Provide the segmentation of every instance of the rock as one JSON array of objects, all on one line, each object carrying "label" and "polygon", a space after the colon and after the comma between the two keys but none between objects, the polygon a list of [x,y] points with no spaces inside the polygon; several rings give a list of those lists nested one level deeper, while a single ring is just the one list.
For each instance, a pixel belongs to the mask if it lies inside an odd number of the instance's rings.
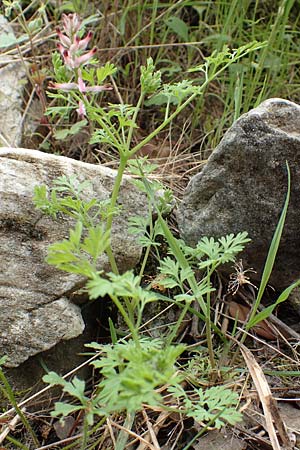
[{"label": "rock", "polygon": [[207,433],[199,438],[193,445],[193,450],[200,450],[204,449],[209,450],[245,450],[245,441],[237,437],[231,429],[225,427],[220,430],[211,430]]},{"label": "rock", "polygon": [[[81,276],[60,271],[45,262],[48,246],[52,243],[68,237],[70,228],[75,224],[71,219],[62,218],[57,221],[45,216],[35,209],[32,201],[34,186],[44,184],[51,186],[53,180],[62,175],[76,175],[79,181],[88,180],[92,183],[85,195],[89,198],[108,199],[111,193],[115,178],[116,172],[105,167],[88,164],[62,157],[43,153],[36,150],[0,148],[0,304],[1,310],[0,355],[6,354],[8,358],[6,365],[10,367],[16,367],[33,355],[51,348],[62,340],[73,338],[83,332],[84,325],[79,306],[73,304],[70,298],[71,294],[84,284],[84,280]],[[148,211],[146,198],[130,183],[130,177],[124,177],[118,203],[122,208],[121,213],[114,220],[112,236],[112,246],[120,272],[133,268],[140,258],[141,248],[135,236],[128,234],[127,229],[128,217],[135,215],[146,216]],[[108,258],[104,254],[99,264],[99,269],[109,270]]]},{"label": "rock", "polygon": [[291,306],[292,307],[294,311],[290,311],[289,315],[289,319],[291,319],[291,323],[293,324],[293,328],[298,332],[300,332],[300,325],[299,321],[300,311],[300,287],[298,286],[290,293],[289,298],[289,306]]},{"label": "rock", "polygon": [[[55,371],[61,375],[65,375],[76,368],[76,376],[82,379],[88,379],[92,374],[92,367],[86,364],[87,358],[85,355],[87,351],[85,344],[92,342],[99,338],[99,329],[102,337],[103,332],[99,326],[103,312],[103,303],[99,301],[85,303],[81,310],[85,326],[83,333],[76,337],[69,340],[63,340],[50,349],[37,354],[31,357],[17,367],[12,368],[4,367],[5,375],[16,395],[20,395],[19,401],[24,400],[24,390],[28,396],[45,388],[42,378],[46,371]],[[38,406],[33,403],[30,406],[30,410],[40,408],[42,403],[48,404],[56,393],[60,394],[60,389],[54,391],[51,389],[42,396],[39,396]],[[7,398],[0,395],[0,407],[6,410]],[[104,314],[108,313],[104,309]]]},{"label": "rock", "polygon": [[183,239],[189,244],[194,246],[202,236],[220,237],[232,233],[247,231],[252,240],[241,255],[245,268],[252,267],[257,271],[256,279],[260,279],[271,241],[285,200],[287,189],[287,179],[286,160],[291,170],[291,197],[283,235],[270,282],[276,288],[281,290],[300,277],[300,106],[287,100],[277,99],[269,99],[256,108],[241,116],[232,126],[212,154],[203,170],[191,179],[179,208],[178,217],[179,226]]},{"label": "rock", "polygon": [[[14,61],[13,57],[8,58],[2,55],[0,58],[0,144],[4,145],[17,146],[21,144],[22,136],[22,110],[23,94],[27,79],[26,74],[26,70],[24,62],[20,61],[19,56],[17,61]],[[0,14],[0,43],[7,40],[8,45],[11,39],[14,44],[14,36],[12,28],[5,18]]]},{"label": "rock", "polygon": [[[289,431],[289,436],[291,440],[295,445],[294,449],[295,448],[299,448],[300,442],[300,417],[298,413],[299,409],[299,403],[297,400],[294,402],[284,401],[278,403],[279,409],[280,414],[284,424]],[[297,397],[296,390],[295,395]]]}]

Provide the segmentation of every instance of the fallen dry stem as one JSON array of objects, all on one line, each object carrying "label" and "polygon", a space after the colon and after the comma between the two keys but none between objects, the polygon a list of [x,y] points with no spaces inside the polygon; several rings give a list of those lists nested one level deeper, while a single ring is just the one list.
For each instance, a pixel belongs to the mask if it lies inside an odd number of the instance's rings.
[{"label": "fallen dry stem", "polygon": [[150,450],[156,450],[158,449],[148,442],[143,438],[134,432],[120,425],[113,421],[110,421],[111,425],[123,431],[136,438],[140,441],[146,444]]},{"label": "fallen dry stem", "polygon": [[293,446],[291,442],[282,419],[275,400],[272,395],[269,385],[263,372],[250,350],[242,344],[240,343],[240,348],[243,356],[253,380],[259,396],[263,409],[266,422],[266,427],[269,435],[273,450],[282,450],[277,437],[276,430],[277,429],[285,450],[292,450]]},{"label": "fallen dry stem", "polygon": [[[159,450],[160,447],[157,441],[156,436],[157,435],[159,430],[172,413],[170,412],[164,411],[160,413],[160,414],[153,425],[152,425],[149,420],[147,416],[146,418],[146,422],[148,427],[148,432],[142,437],[144,438],[146,442],[150,442],[150,439],[152,439],[153,444],[157,445]],[[143,450],[147,449],[147,446],[143,443],[141,443],[137,449],[138,450]],[[143,414],[145,418],[146,414],[144,410]]]},{"label": "fallen dry stem", "polygon": [[[13,417],[11,421],[6,425],[0,435],[0,444],[5,440],[9,433],[15,429],[15,427],[20,420],[20,417],[17,413],[17,415]],[[26,410],[26,407],[21,409],[21,410],[23,414]]]}]

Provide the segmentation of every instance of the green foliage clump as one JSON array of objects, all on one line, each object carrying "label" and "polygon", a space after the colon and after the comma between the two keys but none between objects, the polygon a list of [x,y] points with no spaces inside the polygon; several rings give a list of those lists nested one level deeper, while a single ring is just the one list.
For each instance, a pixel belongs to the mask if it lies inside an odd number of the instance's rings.
[{"label": "green foliage clump", "polygon": [[[226,386],[213,386],[204,390],[191,381],[180,359],[188,347],[177,343],[178,333],[187,314],[197,305],[198,315],[205,327],[208,358],[203,356],[212,375],[217,370],[213,331],[222,337],[222,332],[211,320],[212,275],[222,264],[233,262],[249,240],[246,231],[218,238],[203,237],[194,249],[173,236],[165,218],[174,203],[170,189],[160,195],[163,186],[149,177],[155,166],[137,157],[139,150],[173,124],[182,111],[193,104],[192,130],[206,101],[213,97],[222,104],[222,116],[205,120],[203,128],[212,146],[235,117],[268,96],[272,83],[281,82],[282,91],[289,88],[284,79],[291,65],[285,58],[288,52],[282,52],[283,42],[287,50],[295,48],[296,39],[286,24],[295,2],[282,1],[276,11],[272,10],[267,25],[259,2],[213,2],[201,5],[188,5],[201,24],[198,28],[187,20],[186,5],[160,5],[156,2],[127,3],[120,13],[119,36],[126,41],[128,18],[134,14],[140,30],[132,39],[138,47],[141,34],[148,32],[150,47],[155,41],[156,32],[160,34],[160,45],[174,35],[180,42],[194,40],[202,43],[201,52],[195,43],[185,42],[188,65],[183,67],[182,62],[164,58],[164,44],[151,57],[145,52],[140,65],[138,60],[119,68],[109,60],[101,66],[95,56],[95,48],[85,52],[92,33],[85,34],[85,26],[100,20],[96,14],[81,22],[76,15],[63,15],[63,29],[58,32],[60,51],[52,54],[53,76],[54,80],[47,95],[54,103],[44,112],[49,119],[63,121],[63,128],[55,130],[54,137],[61,142],[89,127],[91,145],[104,144],[119,157],[118,171],[109,201],[90,200],[86,194],[91,187],[88,182],[65,176],[55,180],[50,191],[44,186],[35,186],[34,206],[55,220],[65,215],[75,221],[68,238],[49,246],[47,262],[61,270],[81,275],[87,279],[85,288],[91,300],[102,301],[107,295],[113,301],[129,330],[130,338],[120,340],[114,324],[110,323],[112,344],[89,344],[97,353],[93,365],[100,377],[93,395],[87,394],[87,383],[77,378],[69,381],[50,371],[43,380],[51,385],[60,385],[71,398],[69,402],[57,402],[51,415],[63,418],[79,410],[83,413],[84,421],[81,448],[86,448],[90,428],[95,424],[95,416],[106,418],[116,413],[125,414],[129,429],[132,424],[131,418],[146,405],[177,412],[204,425],[219,428],[227,423],[234,424],[242,418],[237,409],[238,395]],[[133,217],[128,223],[129,231],[135,234],[145,250],[139,274],[130,271],[120,274],[111,246],[111,231],[114,218],[119,212],[117,201],[123,177],[127,169],[135,176],[134,184],[147,195],[149,203],[149,218]],[[170,325],[168,333],[159,340],[145,338],[141,331],[147,303],[164,301],[175,304],[181,310],[177,323]],[[285,291],[276,302],[263,312],[257,312],[278,248],[288,202],[288,195],[254,307],[245,328],[249,329],[271,313],[276,305],[285,299],[298,282]],[[45,10],[41,7],[27,25],[21,2],[4,0],[6,15],[19,14],[25,32],[15,41],[10,35],[0,42],[2,48],[34,38],[40,30],[45,19]],[[170,295],[156,292],[142,283],[151,250],[158,259],[159,283]],[[126,99],[116,103],[105,102],[106,91],[122,87],[122,82],[135,79],[136,85]],[[158,119],[145,137],[140,138],[138,133],[145,111],[155,107]],[[72,0],[59,7],[61,12],[84,12],[86,3]],[[101,270],[103,258],[108,258],[112,272],[105,273]],[[160,257],[160,239],[165,241],[168,256]],[[163,28],[155,28],[163,7]],[[143,27],[143,19],[151,14],[151,20],[148,27]],[[125,447],[126,439],[119,439],[117,450]],[[77,114],[79,120],[71,125],[64,125]],[[165,395],[174,400],[175,405],[165,402]],[[206,36],[199,35],[204,23]],[[24,425],[31,427],[20,412]],[[9,388],[1,372],[2,382]],[[128,76],[132,66],[132,79]],[[184,388],[189,379],[189,389]],[[158,216],[153,220],[152,211]],[[183,70],[187,78],[182,79]],[[286,33],[290,39],[283,39]]]}]

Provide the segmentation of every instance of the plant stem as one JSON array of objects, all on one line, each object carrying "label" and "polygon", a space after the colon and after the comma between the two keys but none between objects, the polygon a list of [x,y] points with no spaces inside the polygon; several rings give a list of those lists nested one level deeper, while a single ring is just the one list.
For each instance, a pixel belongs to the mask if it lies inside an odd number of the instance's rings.
[{"label": "plant stem", "polygon": [[88,423],[86,416],[84,417],[83,426],[83,432],[82,439],[81,443],[80,450],[86,450],[88,437],[88,432],[89,428]]},{"label": "plant stem", "polygon": [[172,345],[171,344],[173,340],[176,336],[179,329],[183,320],[186,315],[188,310],[189,310],[190,305],[191,304],[187,302],[182,310],[180,315],[173,329],[168,338],[166,346]]},{"label": "plant stem", "polygon": [[[175,111],[166,119],[151,133],[131,150],[129,151],[131,156],[133,155],[146,144],[149,142],[161,131],[183,110],[198,96],[204,94],[206,87],[232,64],[236,62],[240,59],[245,56],[253,50],[247,49],[234,59],[229,62],[225,63],[221,68],[217,68],[213,69],[210,75],[206,74],[205,80],[199,89],[190,96],[187,100],[177,107]],[[260,48],[266,45],[263,42]]]},{"label": "plant stem", "polygon": [[[111,197],[110,207],[111,209],[111,213],[108,218],[106,224],[106,231],[108,231],[111,240],[111,233],[113,218],[114,210],[117,202],[118,196],[120,189],[125,168],[128,160],[128,157],[121,155],[120,162]],[[110,245],[106,251],[111,265],[112,270],[115,274],[119,273],[111,245]]]},{"label": "plant stem", "polygon": [[5,388],[1,388],[4,394],[9,400],[14,408],[16,412],[19,416],[21,421],[31,436],[33,440],[36,447],[39,447],[39,442],[36,435],[31,426],[29,422],[23,412],[19,407],[16,400],[12,389],[2,369],[0,367],[0,380],[3,384]]},{"label": "plant stem", "polygon": [[[144,99],[144,95],[145,94],[141,93],[136,106],[135,109],[132,119],[132,122],[135,124],[137,120],[137,117],[141,107],[142,103]],[[127,151],[130,151],[130,145],[131,143],[134,126],[132,124],[131,126],[128,133],[127,142]]]},{"label": "plant stem", "polygon": [[142,277],[143,276],[147,261],[150,253],[151,248],[152,247],[148,245],[146,249],[145,253],[141,267],[139,274],[139,277]]},{"label": "plant stem", "polygon": [[[165,120],[157,128],[138,144],[131,150],[130,151],[130,155],[132,156],[146,144],[149,142],[173,120],[190,102],[199,95],[199,92],[195,92],[197,93],[194,93],[181,105]],[[205,82],[202,86],[206,86],[209,82]]]},{"label": "plant stem", "polygon": [[122,316],[132,335],[132,337],[134,341],[137,346],[140,346],[138,335],[137,331],[125,310],[122,304],[118,298],[117,296],[111,295],[111,298],[115,304]]},{"label": "plant stem", "polygon": [[[151,240],[151,242],[154,242],[155,237],[153,221],[152,216],[152,205],[150,200],[149,205],[149,215],[150,219],[149,224],[149,236]],[[143,276],[147,261],[151,250],[151,246],[149,244],[146,248],[145,253],[142,264],[140,269],[139,276],[141,278]]]},{"label": "plant stem", "polygon": [[131,431],[133,423],[135,416],[135,414],[131,413],[127,413],[127,415],[123,426],[127,430],[125,430],[121,430],[118,436],[116,443],[115,450],[124,450],[125,447],[128,440],[129,434],[125,431],[130,429]]},{"label": "plant stem", "polygon": [[[211,304],[210,291],[208,291],[206,297],[206,305],[207,309],[206,316],[206,334],[209,357],[212,369],[216,368],[215,367],[215,362],[213,346],[212,341],[211,324],[211,320],[210,313],[211,315],[210,306]],[[207,272],[207,283],[209,287],[210,285],[210,271],[208,267]]]}]

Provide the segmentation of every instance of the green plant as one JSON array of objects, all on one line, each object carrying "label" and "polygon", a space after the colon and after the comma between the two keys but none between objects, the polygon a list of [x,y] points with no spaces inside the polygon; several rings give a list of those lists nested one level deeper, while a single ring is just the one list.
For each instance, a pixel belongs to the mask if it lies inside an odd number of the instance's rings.
[{"label": "green plant", "polygon": [[24,410],[20,409],[19,407],[12,388],[1,366],[5,363],[6,358],[5,356],[0,358],[0,390],[3,394],[9,401],[14,408],[20,419],[20,420],[31,437],[32,441],[34,442],[35,446],[39,447],[39,441],[29,421],[24,413]]},{"label": "green plant", "polygon": [[[65,14],[63,28],[58,34],[60,41],[59,52],[52,55],[55,82],[50,84],[52,103],[48,110],[49,119],[58,121],[54,135],[60,143],[87,128],[92,135],[90,143],[108,146],[109,152],[120,155],[119,171],[111,199],[107,202],[85,199],[85,190],[90,187],[74,178],[57,180],[49,193],[44,185],[35,189],[35,204],[45,213],[54,218],[64,213],[75,220],[68,239],[55,244],[49,249],[48,262],[63,270],[84,275],[88,280],[87,289],[92,299],[108,295],[118,308],[132,335],[132,340],[119,342],[114,325],[110,323],[113,345],[96,349],[102,352],[97,362],[102,378],[97,395],[102,391],[109,393],[111,376],[123,397],[121,406],[108,401],[106,414],[123,406],[127,416],[125,424],[130,430],[135,413],[127,411],[126,394],[133,401],[154,397],[153,403],[162,401],[155,391],[164,380],[158,376],[156,383],[139,373],[136,384],[126,382],[139,368],[134,364],[146,364],[153,376],[159,356],[165,358],[169,351],[178,352],[172,360],[166,358],[165,373],[172,373],[179,368],[185,378],[184,370],[179,364],[180,349],[173,344],[188,310],[205,322],[209,361],[204,357],[208,377],[217,357],[213,344],[213,331],[220,332],[211,321],[210,310],[213,272],[226,261],[231,261],[249,238],[243,233],[216,240],[204,238],[194,250],[172,236],[164,216],[172,202],[168,191],[161,198],[154,195],[162,187],[147,180],[147,172],[154,169],[144,161],[130,159],[163,130],[176,134],[184,128],[177,116],[188,106],[184,120],[193,124],[185,135],[185,146],[195,143],[195,135],[204,134],[200,144],[209,148],[215,145],[232,121],[268,96],[297,98],[299,92],[298,73],[294,68],[298,60],[299,40],[297,30],[299,19],[295,0],[255,1],[174,2],[161,4],[157,0],[141,2],[124,0],[117,2],[119,10],[115,11],[104,4],[101,12],[80,22],[77,16]],[[110,245],[111,224],[118,211],[116,204],[120,184],[126,168],[141,178],[135,182],[149,197],[149,215],[148,219],[131,218],[129,226],[145,250],[138,276],[131,272],[120,275]],[[57,18],[59,11],[85,13],[87,2],[71,0],[60,5],[47,2],[37,9],[33,1],[27,8],[21,1],[4,0],[7,14],[20,23],[24,34],[15,39],[12,35],[1,37],[0,47],[5,48],[31,40],[33,54],[36,36],[49,17]],[[181,401],[181,412],[192,417],[196,410],[201,411],[198,419],[209,425],[218,426],[225,416],[222,405],[230,408],[238,402],[236,396],[226,403],[230,395],[222,392],[194,390],[188,393],[175,383],[176,398]],[[150,344],[143,341],[139,329],[143,322],[144,307],[149,303],[163,300],[174,303],[182,309],[179,318],[159,345],[155,342],[157,353],[149,351]],[[61,385],[78,402],[72,411],[83,410],[84,436],[80,447],[85,448],[92,421],[92,411],[98,414],[106,403],[93,404],[93,398],[86,395],[84,383],[79,380],[64,382],[56,375],[50,373],[46,379],[49,383]],[[260,289],[247,326],[248,330],[271,312],[278,303],[285,300],[296,283],[285,291],[274,304],[260,313],[258,309],[276,252],[286,212],[287,203],[269,255]],[[172,292],[171,298],[140,285],[152,249],[159,261],[160,285]],[[100,52],[107,51],[104,37],[107,33],[111,47],[122,47],[118,52],[112,51],[114,61],[122,60],[119,69],[109,62],[100,67],[95,57],[95,49],[85,50],[92,39],[98,39]],[[142,139],[138,129],[146,112],[155,118]],[[109,256],[112,272],[105,274],[99,271],[99,261],[105,252]],[[169,255],[161,260],[158,236],[168,241]],[[107,94],[112,102],[112,87],[107,81],[112,83],[121,104],[104,103]],[[104,30],[93,36],[84,29],[91,24]],[[189,70],[191,63],[198,66],[191,69],[188,80],[181,80],[182,72]],[[214,396],[220,400],[220,408],[206,408],[212,405]],[[61,404],[61,416],[68,415],[68,406]],[[193,309],[193,302],[199,302],[200,312]],[[153,221],[152,210],[157,210],[158,220]],[[127,359],[118,353],[120,349],[129,355]],[[78,121],[70,125],[77,113]],[[139,408],[139,401],[131,411]],[[265,44],[250,43],[257,40]]]},{"label": "green plant", "polygon": [[[138,347],[134,341],[121,341],[113,345],[101,345],[94,343],[87,346],[96,350],[102,355],[93,364],[95,368],[99,370],[102,377],[92,398],[85,396],[85,383],[76,378],[70,383],[52,371],[43,377],[44,381],[53,385],[59,385],[63,387],[63,391],[69,394],[72,398],[77,400],[77,404],[62,402],[55,403],[55,409],[52,413],[53,417],[61,416],[62,419],[75,411],[84,411],[83,439],[81,448],[84,449],[87,442],[88,432],[88,427],[93,425],[95,416],[102,416],[107,417],[113,413],[126,411],[127,422],[131,418],[147,404],[150,407],[157,407],[164,408],[163,397],[156,389],[165,384],[166,394],[170,395],[180,403],[180,408],[167,406],[170,411],[179,412],[193,418],[198,422],[205,423],[218,429],[226,423],[233,424],[241,420],[242,416],[236,409],[238,395],[224,386],[213,387],[204,391],[200,388],[186,392],[180,384],[185,376],[177,370],[175,365],[178,358],[185,348],[184,345],[169,346],[157,339],[140,338]],[[125,439],[123,445],[127,444]]]},{"label": "green plant", "polygon": [[[134,414],[139,411],[143,403],[153,406],[163,405],[161,396],[157,394],[156,389],[166,383],[171,386],[167,390],[180,400],[182,407],[181,412],[197,420],[206,421],[218,428],[225,420],[232,423],[240,417],[234,408],[236,396],[221,388],[217,390],[212,389],[204,392],[200,389],[194,389],[188,394],[181,388],[180,381],[186,378],[182,369],[179,378],[175,367],[185,346],[173,344],[181,323],[190,307],[192,302],[198,301],[206,325],[207,341],[211,369],[215,364],[215,359],[211,332],[212,326],[210,318],[210,295],[213,290],[211,279],[213,272],[221,265],[235,260],[235,257],[249,240],[246,232],[217,239],[203,237],[194,249],[172,235],[162,214],[168,209],[169,195],[156,200],[155,190],[144,174],[142,163],[136,160],[132,167],[140,169],[142,178],[135,183],[149,195],[149,204],[156,209],[158,220],[151,227],[147,237],[140,235],[140,240],[148,249],[154,243],[157,235],[162,234],[168,243],[170,256],[165,257],[159,262],[160,283],[163,287],[174,291],[173,302],[184,306],[177,322],[163,341],[150,341],[141,337],[138,330],[142,324],[144,307],[148,302],[159,301],[164,297],[140,286],[142,276],[136,276],[130,271],[121,275],[112,272],[105,275],[97,270],[97,260],[109,244],[108,233],[97,223],[101,215],[99,211],[106,217],[107,204],[103,206],[94,201],[91,208],[85,207],[91,203],[81,199],[86,184],[81,184],[75,179],[68,180],[64,178],[57,180],[49,197],[43,186],[36,189],[35,203],[45,212],[55,217],[59,213],[63,212],[78,220],[75,229],[70,231],[70,239],[52,245],[49,249],[48,262],[64,270],[85,275],[88,279],[86,287],[91,300],[109,295],[122,315],[132,335],[132,340],[118,342],[114,331],[112,346],[91,344],[91,347],[101,352],[101,357],[94,362],[94,366],[100,370],[101,380],[97,389],[97,393],[92,400],[84,396],[84,383],[79,380],[69,384],[55,374],[45,375],[44,380],[52,384],[61,384],[65,391],[74,396],[80,401],[80,405],[57,404],[54,414],[65,416],[73,411],[82,409],[86,415],[84,444],[86,443],[89,427],[93,422],[93,415],[106,415],[118,411],[126,411],[127,424],[132,423]],[[290,177],[288,169],[288,191],[283,210],[271,246],[258,296],[259,301],[270,275],[280,240],[289,201],[290,185]],[[290,291],[300,283],[296,282],[281,295],[276,303],[260,313],[256,313],[259,305],[258,299],[253,308],[252,316],[246,326],[249,329],[272,312],[276,305],[287,298]],[[131,224],[133,233],[140,233],[145,231],[147,223],[137,217]],[[203,273],[201,279],[195,277],[195,271]],[[85,223],[86,235],[82,237],[83,223]],[[94,230],[102,230],[99,236]],[[191,398],[198,398],[196,404]]]},{"label": "green plant", "polygon": [[62,402],[55,403],[55,409],[52,413],[53,417],[60,416],[65,417],[75,411],[84,411],[83,418],[84,422],[81,448],[84,449],[87,442],[89,427],[94,424],[94,416],[101,416],[108,417],[111,413],[126,412],[128,418],[134,418],[134,414],[142,409],[144,403],[153,406],[162,405],[162,397],[155,389],[164,384],[175,386],[181,379],[176,371],[175,364],[178,357],[184,349],[185,345],[165,346],[162,341],[140,338],[138,342],[130,341],[121,341],[112,345],[101,345],[94,343],[87,346],[99,351],[102,356],[93,363],[94,367],[100,371],[101,379],[94,394],[91,398],[85,395],[85,382],[75,378],[72,382],[68,382],[54,372],[49,373],[43,377],[44,381],[53,385],[61,385],[64,391],[77,400],[77,404]]},{"label": "green plant", "polygon": [[[50,95],[54,98],[64,101],[67,106],[59,107],[52,107],[48,110],[48,114],[56,114],[79,105],[76,110],[81,118],[87,115],[92,125],[97,127],[92,136],[91,143],[104,143],[117,150],[120,158],[118,172],[112,193],[110,206],[113,211],[115,207],[123,175],[129,161],[142,147],[153,139],[162,130],[185,108],[198,96],[202,95],[209,84],[231,65],[252,52],[262,48],[264,44],[254,42],[241,47],[235,51],[229,51],[228,47],[219,53],[215,52],[207,58],[204,64],[193,69],[202,73],[203,77],[202,84],[198,86],[187,80],[174,84],[161,84],[161,72],[155,70],[152,58],[148,58],[146,66],[141,67],[140,83],[141,89],[140,95],[135,106],[120,104],[109,105],[105,108],[97,103],[95,95],[102,91],[110,89],[109,85],[101,85],[108,76],[113,76],[116,71],[115,67],[109,63],[96,70],[83,67],[87,63],[94,64],[92,58],[95,53],[95,49],[82,54],[91,38],[90,32],[84,39],[79,38],[80,23],[79,19],[74,19],[75,15],[64,15],[64,34],[59,30],[60,45],[60,51],[63,57],[65,70],[57,57],[55,74],[63,73],[63,78],[69,76],[73,81],[54,83],[50,86],[60,92]],[[137,127],[138,116],[144,102],[147,97],[157,93],[166,99],[166,106],[164,120],[156,129],[136,145],[132,145],[134,131]],[[109,258],[114,272],[118,270],[111,251],[108,247]],[[106,230],[110,234],[113,218],[111,214],[106,221]],[[171,111],[172,102],[176,104],[175,111]],[[76,47],[71,45],[72,39],[76,40]],[[98,86],[93,85],[96,75]],[[85,84],[86,80],[91,84],[88,88]],[[65,96],[64,91],[68,91],[68,96]]]},{"label": "green plant", "polygon": [[238,401],[238,394],[229,389],[224,386],[216,386],[209,388],[204,391],[202,388],[194,389],[193,396],[189,396],[185,390],[180,386],[172,387],[169,390],[175,397],[182,400],[182,409],[188,417],[192,417],[198,422],[208,423],[218,429],[219,429],[227,423],[234,424],[242,419],[242,415],[234,408]]},{"label": "green plant", "polygon": [[[64,391],[76,398],[79,403],[73,405],[58,403],[53,414],[65,416],[81,409],[84,413],[84,436],[82,442],[82,449],[86,443],[94,415],[106,415],[119,411],[126,411],[127,418],[132,418],[144,403],[162,406],[161,398],[155,389],[166,383],[177,386],[183,375],[178,378],[175,366],[180,355],[185,347],[181,345],[174,345],[179,327],[193,301],[199,302],[206,325],[210,351],[211,367],[214,367],[213,345],[211,335],[210,309],[211,275],[220,264],[234,260],[234,256],[240,251],[248,240],[245,232],[235,236],[231,235],[218,241],[203,238],[194,250],[172,236],[161,214],[167,209],[169,197],[161,197],[159,203],[154,199],[154,192],[144,177],[142,184],[150,195],[157,210],[159,220],[146,240],[142,235],[140,240],[148,248],[153,244],[158,233],[164,234],[170,246],[171,257],[167,257],[161,260],[159,270],[163,277],[160,283],[167,288],[178,289],[179,293],[175,295],[173,301],[184,305],[177,323],[163,341],[150,341],[140,336],[139,329],[142,324],[144,308],[148,302],[160,301],[160,297],[153,291],[141,287],[141,276],[135,276],[131,270],[121,275],[113,272],[104,274],[97,269],[98,258],[105,252],[109,243],[109,235],[102,225],[98,223],[99,218],[106,215],[109,205],[87,201],[81,198],[87,185],[73,178],[69,180],[62,178],[57,180],[49,195],[44,187],[36,187],[34,200],[36,205],[44,212],[54,217],[58,214],[64,213],[76,219],[75,229],[71,230],[69,239],[50,245],[47,261],[62,270],[83,275],[88,279],[86,289],[91,299],[109,296],[117,307],[132,335],[132,341],[117,342],[115,335],[113,346],[98,346],[94,343],[92,347],[101,352],[101,357],[94,362],[94,366],[99,369],[102,379],[92,400],[84,395],[85,384],[78,379],[68,383],[56,374],[49,374],[44,377],[44,381],[63,386]],[[135,233],[145,231],[145,223],[137,219],[132,223]],[[204,270],[203,280],[196,281],[194,270]],[[187,292],[186,282],[192,287],[192,292]]]},{"label": "green plant", "polygon": [[[103,356],[94,363],[102,375],[96,395],[91,401],[84,396],[84,383],[76,379],[71,383],[63,381],[55,374],[46,375],[44,379],[52,384],[61,384],[66,392],[75,396],[82,404],[77,406],[58,404],[54,413],[64,415],[81,408],[85,413],[83,447],[87,440],[88,427],[92,424],[94,414],[107,414],[121,410],[126,410],[128,421],[144,402],[154,406],[162,402],[155,389],[165,383],[179,385],[175,373],[175,363],[185,347],[173,344],[182,321],[193,302],[198,302],[206,324],[207,342],[211,367],[215,366],[210,315],[211,276],[218,266],[234,259],[237,254],[249,240],[246,233],[224,237],[218,240],[203,238],[194,250],[173,237],[163,216],[168,209],[171,199],[170,193],[156,197],[161,185],[148,181],[144,174],[154,169],[143,160],[131,161],[136,152],[149,142],[198,96],[203,94],[207,86],[227,68],[249,53],[261,48],[264,44],[250,43],[232,52],[226,48],[207,57],[204,64],[193,69],[203,75],[202,85],[198,86],[187,80],[173,84],[162,84],[160,71],[156,71],[152,59],[148,58],[146,67],[141,67],[140,83],[141,92],[135,106],[120,104],[110,104],[106,107],[101,106],[94,95],[111,87],[107,85],[101,86],[107,76],[113,76],[117,69],[109,63],[96,70],[83,67],[88,63],[93,64],[94,49],[82,54],[91,37],[89,32],[85,38],[80,37],[80,20],[74,15],[64,15],[64,33],[59,31],[60,51],[64,61],[64,66],[55,56],[55,73],[59,81],[50,85],[59,92],[51,95],[63,105],[50,108],[49,114],[63,114],[78,105],[77,112],[81,119],[85,116],[95,130],[90,141],[94,143],[104,143],[118,151],[120,157],[119,166],[110,201],[104,204],[93,199],[88,201],[83,199],[83,192],[87,185],[80,183],[74,178],[57,180],[49,194],[45,186],[35,187],[34,204],[45,213],[55,218],[58,213],[67,214],[77,221],[68,238],[50,246],[47,262],[63,270],[84,275],[87,279],[86,289],[91,299],[109,296],[117,307],[131,333],[132,341],[116,342],[112,346],[101,346]],[[141,242],[147,248],[139,277],[130,271],[120,275],[110,244],[110,234],[120,187],[124,172],[127,167],[142,178],[134,182],[149,196],[149,222],[138,218],[131,220],[131,231],[139,233]],[[155,292],[141,287],[141,280],[151,246],[157,247],[156,238],[162,234],[168,243],[171,256],[164,258],[160,263],[159,270],[162,276],[162,284],[165,288],[178,289],[173,301],[184,305],[177,323],[163,342],[148,341],[141,337],[139,329],[142,324],[144,308],[148,302],[160,301]],[[133,140],[135,130],[138,126],[138,116],[147,97],[159,95],[166,104],[163,121],[157,128],[136,145]],[[103,253],[107,254],[113,272],[103,274],[97,267],[97,262]],[[153,207],[159,218],[155,224],[151,218]],[[195,270],[203,272],[203,277],[198,281],[195,276]],[[96,75],[98,86],[93,85]],[[141,236],[148,229],[148,236]],[[200,400],[202,395],[198,390],[197,394]],[[217,410],[217,416],[224,413]],[[71,47],[73,41],[77,44]]]}]

